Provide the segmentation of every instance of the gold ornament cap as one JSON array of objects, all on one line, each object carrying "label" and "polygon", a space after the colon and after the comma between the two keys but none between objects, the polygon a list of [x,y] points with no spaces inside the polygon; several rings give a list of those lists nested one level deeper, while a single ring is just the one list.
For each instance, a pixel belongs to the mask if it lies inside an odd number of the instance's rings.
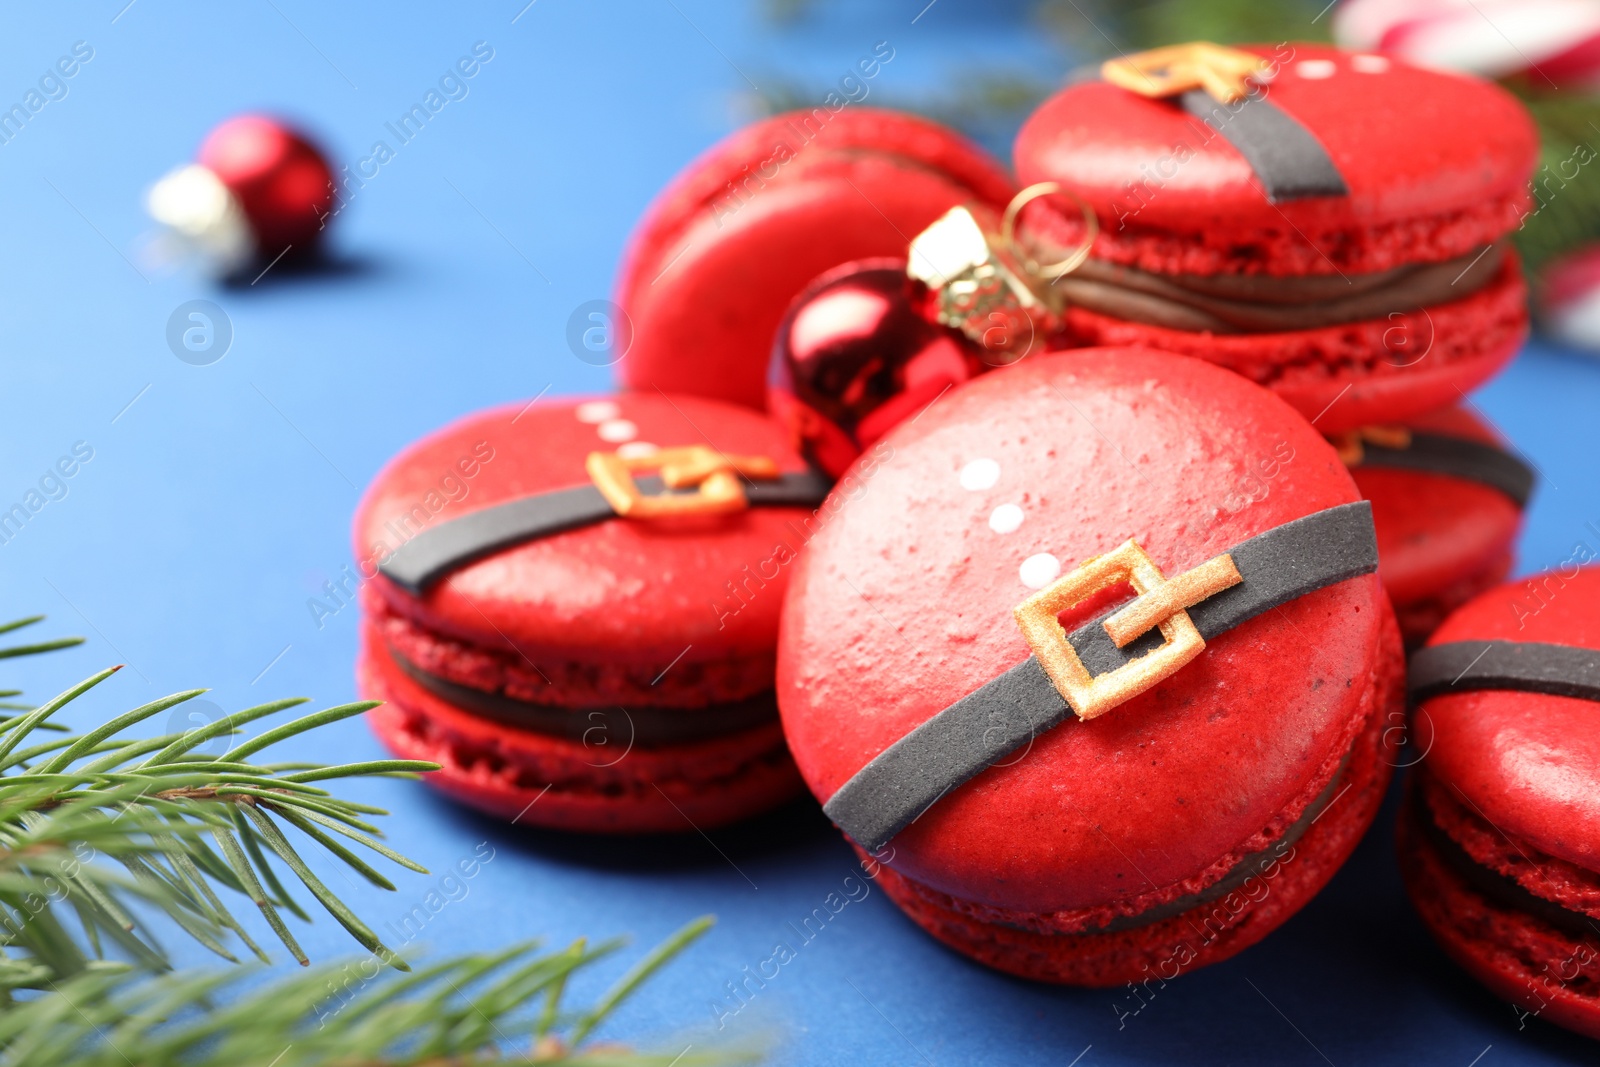
[{"label": "gold ornament cap", "polygon": [[[930,317],[939,324],[957,330],[979,348],[984,362],[999,366],[1021,360],[1039,340],[1060,329],[1064,300],[1052,282],[1082,263],[1098,233],[1098,220],[1086,204],[1054,183],[1040,183],[1018,192],[999,219],[983,205],[963,205],[951,209],[911,241],[906,274],[928,288]],[[1085,221],[1085,235],[1071,255],[1055,263],[1039,263],[1017,244],[1014,225],[1022,209],[1035,198],[1062,192],[1077,201]]]}]

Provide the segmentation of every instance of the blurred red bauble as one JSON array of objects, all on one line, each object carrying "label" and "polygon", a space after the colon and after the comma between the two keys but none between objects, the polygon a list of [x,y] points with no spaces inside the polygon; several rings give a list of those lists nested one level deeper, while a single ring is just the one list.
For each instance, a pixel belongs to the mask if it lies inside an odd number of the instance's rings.
[{"label": "blurred red bauble", "polygon": [[846,263],[817,277],[792,303],[779,328],[770,367],[768,409],[784,423],[808,459],[833,477],[839,477],[853,460],[893,427],[936,399],[943,391],[980,373],[985,368],[974,349],[923,316],[904,259],[871,259]]},{"label": "blurred red bauble", "polygon": [[275,255],[286,246],[308,244],[317,238],[332,201],[332,172],[319,151],[303,136],[278,121],[263,116],[247,115],[228,120],[211,132],[201,145],[196,162],[212,171],[239,201],[263,255]]},{"label": "blurred red bauble", "polygon": [[259,115],[241,115],[221,123],[204,139],[195,162],[175,169],[152,188],[146,201],[151,215],[202,248],[225,272],[255,261],[270,261],[290,250],[302,255],[318,243],[333,201],[333,175],[321,152],[305,137],[277,119]]}]

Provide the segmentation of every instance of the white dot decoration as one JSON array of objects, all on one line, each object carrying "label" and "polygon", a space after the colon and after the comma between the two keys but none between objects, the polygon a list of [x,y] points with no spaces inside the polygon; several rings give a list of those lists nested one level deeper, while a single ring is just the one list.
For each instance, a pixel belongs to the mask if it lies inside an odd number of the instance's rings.
[{"label": "white dot decoration", "polygon": [[1376,55],[1362,54],[1351,57],[1350,61],[1351,69],[1357,72],[1372,74],[1383,73],[1390,69],[1391,63],[1387,57]]},{"label": "white dot decoration", "polygon": [[1024,515],[1021,508],[1017,505],[1008,503],[997,506],[991,513],[988,522],[990,527],[995,533],[1008,534],[1013,532],[1019,528],[1023,521]]},{"label": "white dot decoration", "polygon": [[602,440],[612,443],[626,442],[632,440],[638,433],[637,426],[631,420],[613,418],[603,422],[597,427],[597,433]]},{"label": "white dot decoration", "polygon": [[1300,77],[1312,80],[1322,80],[1332,77],[1336,72],[1336,66],[1333,61],[1324,59],[1312,59],[1299,62],[1294,69]]},{"label": "white dot decoration", "polygon": [[642,441],[630,441],[623,444],[616,450],[616,454],[623,459],[630,459],[641,458],[655,454],[659,451],[659,447],[653,443]]},{"label": "white dot decoration", "polygon": [[1040,553],[1031,556],[1024,560],[1019,569],[1019,577],[1023,584],[1030,589],[1041,589],[1053,582],[1061,573],[1060,561],[1054,555],[1047,553]]},{"label": "white dot decoration", "polygon": [[974,460],[966,464],[960,471],[959,480],[962,487],[969,491],[979,491],[988,489],[994,486],[998,480],[1000,472],[999,464],[991,459],[984,458]]},{"label": "white dot decoration", "polygon": [[617,419],[621,413],[618,405],[611,401],[590,401],[579,404],[575,410],[576,417],[581,422],[588,424],[598,424]]}]

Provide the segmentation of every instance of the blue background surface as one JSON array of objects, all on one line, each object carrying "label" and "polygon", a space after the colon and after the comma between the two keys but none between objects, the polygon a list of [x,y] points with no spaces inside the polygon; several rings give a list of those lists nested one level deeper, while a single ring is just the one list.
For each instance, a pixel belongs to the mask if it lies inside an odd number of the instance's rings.
[{"label": "blue background surface", "polygon": [[[130,666],[72,710],[79,724],[195,684],[228,710],[293,693],[330,705],[353,698],[354,609],[316,623],[306,603],[349,559],[347,525],[361,485],[404,443],[473,409],[537,394],[605,391],[609,373],[576,360],[563,339],[571,310],[608,292],[627,230],[657,189],[691,157],[751,116],[751,86],[773,78],[817,87],[817,95],[880,39],[897,49],[868,102],[933,92],[980,63],[1058,78],[1062,60],[1015,16],[1022,6],[943,0],[914,19],[925,2],[828,6],[823,19],[782,30],[747,6],[664,0],[381,6],[262,0],[215,4],[112,0],[13,7],[0,43],[0,103],[18,99],[74,41],[88,41],[95,56],[0,152],[0,392],[5,402],[0,507],[10,507],[78,440],[95,456],[0,554],[1,597],[11,615],[48,611],[50,632],[83,632],[88,646],[6,669],[37,700],[112,661]],[[371,782],[351,792],[391,808],[390,839],[439,873],[489,840],[496,855],[429,924],[420,940],[437,952],[631,931],[647,945],[698,913],[716,912],[719,927],[624,1009],[606,1035],[675,1050],[719,1040],[768,1040],[783,1063],[1350,1063],[1539,1064],[1593,1062],[1595,1047],[1536,1022],[1519,1033],[1513,1013],[1449,966],[1407,910],[1392,859],[1391,809],[1323,895],[1256,949],[1166,987],[1134,1016],[1125,993],[1043,988],[993,974],[945,951],[903,919],[878,890],[845,909],[718,1033],[715,1003],[805,917],[858,870],[849,851],[809,803],[742,829],[664,841],[586,841],[506,828],[443,803],[412,783]],[[229,113],[263,107],[305,119],[339,162],[351,163],[480,39],[495,57],[356,197],[338,222],[336,271],[313,277],[269,273],[256,287],[226,288],[153,260],[141,193]],[[1599,536],[1600,363],[1535,344],[1476,401],[1545,473],[1521,544],[1520,572],[1551,566]],[[163,336],[172,309],[195,297],[217,301],[234,323],[232,350],[217,364],[196,368],[174,358]],[[335,887],[382,932],[420,902],[438,878],[396,873],[396,895],[329,873]],[[362,759],[381,749],[356,720],[288,749],[284,758]],[[301,937],[319,959],[355,952],[325,915]]]}]

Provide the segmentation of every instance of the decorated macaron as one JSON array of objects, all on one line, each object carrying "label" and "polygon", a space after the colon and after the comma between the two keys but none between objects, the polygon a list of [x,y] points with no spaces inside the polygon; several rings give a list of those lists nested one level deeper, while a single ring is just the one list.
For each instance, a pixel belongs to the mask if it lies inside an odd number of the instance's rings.
[{"label": "decorated macaron", "polygon": [[[804,780],[855,846],[883,867],[879,882],[909,916],[948,946],[994,967],[1029,978],[1094,986],[1168,979],[1248,947],[1300,908],[1340,866],[1374,816],[1389,774],[1383,730],[1402,712],[1402,644],[1379,580],[1371,513],[1332,446],[1281,400],[1242,378],[1202,361],[1135,348],[1045,355],[959,386],[876,443],[848,495],[830,498],[829,517],[795,566],[783,619],[776,686],[785,731]],[[1269,493],[1244,493],[1267,470]]]},{"label": "decorated macaron", "polygon": [[1414,907],[1445,952],[1497,995],[1517,1005],[1521,1025],[1535,1017],[1600,1039],[1600,718],[1600,568],[1582,566],[1597,559],[1594,539],[1587,531],[1556,570],[1494,588],[1454,613],[1411,660],[1412,736],[1424,755],[1414,770],[1398,835],[1402,869]]},{"label": "decorated macaron", "polygon": [[[1080,344],[1144,344],[1209,359],[1269,387],[1328,433],[1399,420],[1454,402],[1510,359],[1527,331],[1525,284],[1507,236],[1522,222],[1537,151],[1537,132],[1522,106],[1500,87],[1468,76],[1421,69],[1397,59],[1303,44],[1233,49],[1198,42],[1120,58],[1048,99],[1025,123],[1015,144],[1015,167],[1022,183],[1053,182],[1082,199],[1101,222],[1090,258],[1056,283],[1071,333]],[[1075,241],[1082,229],[1076,210],[1046,201],[1024,215],[1022,230],[1046,242]]]},{"label": "decorated macaron", "polygon": [[385,703],[369,716],[376,733],[396,753],[425,753],[444,766],[426,780],[461,801],[523,824],[596,832],[693,831],[755,815],[796,794],[801,786],[785,749],[772,692],[779,610],[788,576],[829,485],[791,451],[781,428],[760,413],[698,398],[649,393],[608,399],[524,403],[474,414],[410,446],[378,474],[354,518],[354,546],[365,584],[360,689]]},{"label": "decorated macaron", "polygon": [[979,148],[939,124],[897,112],[855,106],[776,115],[733,134],[684,170],[651,205],[633,235],[618,279],[616,301],[631,319],[633,343],[617,371],[627,387],[702,395],[758,408],[765,407],[768,363],[780,321],[792,300],[820,274],[851,261],[875,257],[906,257],[911,239],[954,206],[969,202],[1003,208],[1014,190],[1003,168]]},{"label": "decorated macaron", "polygon": [[1473,597],[1500,583],[1512,567],[1515,540],[1536,478],[1533,469],[1513,451],[1485,421],[1464,406],[1443,408],[1398,424],[1366,427],[1335,436],[1333,441],[1350,468],[1358,489],[1372,504],[1379,551],[1379,575],[1394,606],[1403,637],[1409,647],[1419,644],[1453,611]]}]

